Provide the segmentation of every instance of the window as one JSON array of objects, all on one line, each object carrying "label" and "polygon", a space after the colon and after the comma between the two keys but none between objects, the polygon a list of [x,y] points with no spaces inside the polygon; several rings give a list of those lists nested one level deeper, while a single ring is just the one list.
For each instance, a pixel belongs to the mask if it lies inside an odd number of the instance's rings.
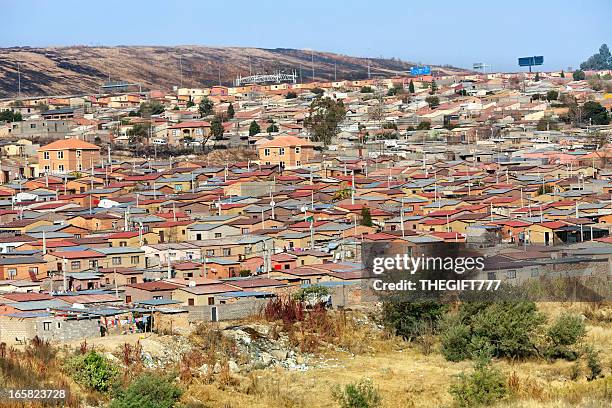
[{"label": "window", "polygon": [[206,250],[206,256],[214,256],[214,250],[210,249],[208,250]]},{"label": "window", "polygon": [[155,300],[159,300],[163,299],[163,296],[153,296],[154,301]]},{"label": "window", "polygon": [[265,148],[264,151],[264,156],[270,156],[270,150],[269,148]]},{"label": "window", "polygon": [[231,248],[223,248],[223,256],[231,256]]},{"label": "window", "polygon": [[280,161],[280,167],[284,167],[283,168],[285,167],[285,162],[284,161]]},{"label": "window", "polygon": [[30,128],[33,129],[37,128],[36,127],[36,124],[32,123],[31,125],[30,123]]},{"label": "window", "polygon": [[15,277],[17,274],[17,269],[8,269],[8,275],[9,279]]},{"label": "window", "polygon": [[82,165],[81,164],[77,164],[77,169],[78,171],[82,171]]},{"label": "window", "polygon": [[509,279],[515,279],[516,277],[516,270],[510,270],[506,272],[506,277]]},{"label": "window", "polygon": [[490,280],[496,280],[496,273],[494,272],[488,272],[487,275],[487,279]]},{"label": "window", "polygon": [[121,258],[119,257],[112,257],[112,265],[121,265]]},{"label": "window", "polygon": [[188,298],[188,306],[194,306],[195,302],[193,298]]},{"label": "window", "polygon": [[299,166],[301,165],[301,161],[297,160],[299,161],[296,161],[296,165]]},{"label": "window", "polygon": [[81,150],[77,150],[76,153],[76,157],[81,157],[82,152]]},{"label": "window", "polygon": [[29,267],[28,272],[30,273],[37,274],[38,272],[38,267]]},{"label": "window", "polygon": [[137,278],[135,277],[130,277],[129,280],[130,284],[137,284]]},{"label": "window", "polygon": [[46,152],[43,152],[43,157],[45,160],[49,160],[50,158],[50,153],[48,151],[44,151]]},{"label": "window", "polygon": [[96,260],[90,260],[89,263],[89,268],[94,269],[95,267],[96,269],[98,265],[98,261]]},{"label": "window", "polygon": [[127,241],[120,241],[119,244],[120,247],[127,247]]},{"label": "window", "polygon": [[58,165],[58,170],[61,172],[65,171],[64,170],[64,166],[65,165],[62,164]]},{"label": "window", "polygon": [[50,166],[49,165],[45,165],[44,167],[44,171],[47,172],[51,171],[50,170]]},{"label": "window", "polygon": [[51,330],[51,323],[53,322],[43,322],[43,329],[44,331],[48,331]]},{"label": "window", "polygon": [[57,158],[59,159],[63,159],[64,157],[64,152],[62,151],[58,151],[57,154]]},{"label": "window", "polygon": [[221,238],[222,236],[222,234],[220,233],[215,233],[215,238]]},{"label": "window", "polygon": [[139,256],[131,256],[131,263],[134,264],[138,264],[139,262]]},{"label": "window", "polygon": [[295,153],[298,154],[301,152],[301,148],[298,146],[299,147],[295,147]]},{"label": "window", "polygon": [[73,270],[80,269],[81,267],[81,262],[79,261],[71,261],[71,269]]},{"label": "window", "polygon": [[283,147],[279,148],[279,155],[281,155],[281,156],[285,154],[285,148],[281,148]]}]

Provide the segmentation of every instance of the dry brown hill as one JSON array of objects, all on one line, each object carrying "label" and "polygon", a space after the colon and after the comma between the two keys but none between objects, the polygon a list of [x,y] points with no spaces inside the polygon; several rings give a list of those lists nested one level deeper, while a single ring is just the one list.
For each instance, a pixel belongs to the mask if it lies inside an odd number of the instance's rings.
[{"label": "dry brown hill", "polygon": [[[209,86],[219,83],[219,76],[223,85],[230,85],[238,74],[243,75],[272,72],[277,70],[296,71],[301,74],[304,82],[310,81],[312,77],[311,63],[314,58],[315,76],[317,80],[333,80],[335,71],[338,79],[367,79],[368,59],[323,52],[288,49],[271,49],[228,47],[179,46],[172,47],[150,46],[91,47],[87,46],[35,48],[24,47],[0,48],[0,98],[17,95],[18,89],[18,66],[21,72],[21,88],[23,96],[74,94],[97,92],[101,84],[110,79],[114,81],[127,81],[142,84],[143,89],[169,89],[181,83],[181,64],[183,75],[183,85],[191,87]],[[372,76],[381,75],[388,76],[400,71],[407,71],[414,63],[393,59],[371,58],[369,62]],[[462,71],[448,66],[435,68],[447,73]]]}]

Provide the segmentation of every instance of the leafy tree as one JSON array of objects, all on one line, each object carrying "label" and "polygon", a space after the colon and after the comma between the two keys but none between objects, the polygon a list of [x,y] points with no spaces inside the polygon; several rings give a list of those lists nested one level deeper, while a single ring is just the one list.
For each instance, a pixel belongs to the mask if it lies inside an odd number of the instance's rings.
[{"label": "leafy tree", "polygon": [[174,384],[172,377],[168,376],[158,375],[151,373],[147,373],[136,377],[125,390],[120,391],[117,396],[110,404],[110,408],[172,408],[176,406],[183,392],[178,386]]},{"label": "leafy tree", "polygon": [[342,101],[336,101],[328,97],[322,98],[315,98],[311,103],[309,110],[309,116],[304,120],[305,127],[310,131],[312,141],[322,142],[326,145],[329,145],[338,132],[338,126],[344,119],[346,115],[346,111]]},{"label": "leafy tree", "polygon": [[362,93],[373,93],[373,88],[369,86],[363,86],[360,91]]},{"label": "leafy tree", "polygon": [[550,358],[564,358],[571,361],[578,358],[578,353],[570,348],[583,339],[586,334],[586,330],[585,325],[580,316],[568,314],[562,314],[557,318],[552,326],[547,330],[547,337],[549,344],[545,354]]},{"label": "leafy tree", "polygon": [[261,129],[259,124],[254,120],[253,120],[250,125],[249,128],[249,136],[253,136],[261,132]]},{"label": "leafy tree", "polygon": [[38,102],[35,107],[39,112],[44,112],[49,110],[49,105],[43,102]]},{"label": "leafy tree", "polygon": [[379,393],[370,380],[362,380],[358,382],[346,385],[343,389],[338,386],[332,390],[332,396],[338,403],[341,408],[375,408],[381,406],[381,398]]},{"label": "leafy tree", "polygon": [[330,293],[330,289],[324,286],[318,285],[310,285],[295,292],[293,296],[296,300],[304,302],[312,299],[316,301],[320,299],[329,295]]},{"label": "leafy tree", "polygon": [[293,99],[297,98],[297,93],[292,91],[289,91],[285,96],[286,99]]},{"label": "leafy tree", "polygon": [[565,74],[563,70],[561,70],[560,75],[561,78],[565,78]]},{"label": "leafy tree", "polygon": [[235,112],[233,105],[230,103],[227,109],[227,117],[230,119],[234,118]]},{"label": "leafy tree", "polygon": [[612,69],[612,55],[607,45],[608,44],[602,44],[599,49],[598,53],[593,55],[580,65],[581,70],[603,70]]},{"label": "leafy tree", "polygon": [[203,97],[199,105],[198,110],[200,114],[202,117],[212,115],[213,111],[214,104],[207,96]]},{"label": "leafy tree", "polygon": [[141,103],[138,113],[141,117],[145,118],[149,118],[153,115],[158,115],[164,112],[165,108],[160,102],[156,101],[151,101],[149,102],[145,102]]},{"label": "leafy tree", "polygon": [[557,100],[559,96],[559,95],[558,91],[554,90],[549,90],[547,93],[546,99],[549,101]]},{"label": "leafy tree", "polygon": [[540,77],[539,72],[536,72],[536,74],[534,80],[535,82],[539,82],[540,81]]},{"label": "leafy tree", "polygon": [[190,99],[189,99],[186,104],[187,109],[188,108],[192,108],[191,107],[195,106],[195,103]]},{"label": "leafy tree", "polygon": [[105,358],[93,350],[85,354],[81,354],[70,357],[65,363],[64,368],[74,379],[78,383],[88,388],[101,392],[108,392],[115,385],[118,378],[118,369]]},{"label": "leafy tree", "polygon": [[316,87],[312,89],[311,92],[318,96],[322,96],[323,95],[325,91],[323,89]]},{"label": "leafy tree", "polygon": [[412,80],[410,80],[409,85],[409,93],[413,94],[415,93],[415,89],[414,84]]},{"label": "leafy tree", "polygon": [[143,124],[145,123],[136,123],[131,129],[126,132],[129,138],[129,143],[132,144],[143,143],[144,138],[148,141],[150,135],[151,129],[151,124],[149,123]]},{"label": "leafy tree", "polygon": [[584,118],[588,121],[592,122],[593,125],[605,125],[609,124],[610,120],[608,111],[600,103],[593,101],[587,101],[583,106]]},{"label": "leafy tree", "polygon": [[447,309],[447,305],[431,300],[424,300],[416,301],[412,299],[397,296],[386,299],[383,303],[382,310],[382,314],[385,325],[392,329],[396,335],[400,336],[407,340],[411,340],[419,336],[422,332],[423,327],[430,327],[435,328]]},{"label": "leafy tree", "polygon": [[438,87],[434,79],[432,79],[432,81],[430,85],[430,95],[434,95],[438,89]]},{"label": "leafy tree", "polygon": [[439,98],[435,96],[427,96],[425,100],[428,104],[431,110],[432,109],[436,109],[439,105]]},{"label": "leafy tree", "polygon": [[597,146],[597,150],[605,146],[608,142],[608,137],[605,133],[597,131],[589,133],[588,137],[590,142],[591,143]]},{"label": "leafy tree", "polygon": [[405,92],[403,86],[399,85],[396,85],[394,86],[388,90],[387,95],[388,96],[393,96],[402,94]]},{"label": "leafy tree", "polygon": [[581,70],[577,70],[573,72],[572,77],[573,75],[573,80],[576,81],[584,80],[586,77],[585,72]]},{"label": "leafy tree", "polygon": [[5,110],[0,112],[0,121],[7,122],[15,122],[22,121],[22,116],[20,112],[14,113],[10,110]]},{"label": "leafy tree", "polygon": [[221,118],[219,116],[215,116],[211,122],[210,130],[213,137],[217,140],[219,140],[223,138],[224,129],[223,127]]},{"label": "leafy tree", "polygon": [[537,126],[537,130],[540,131],[554,130],[558,130],[557,122],[552,119],[550,115],[545,115],[538,121]]},{"label": "leafy tree", "polygon": [[451,386],[449,390],[455,401],[456,405],[461,408],[468,408],[484,406],[490,406],[508,395],[508,389],[505,376],[497,369],[491,366],[490,357],[482,356],[478,359],[471,374],[462,373],[458,375],[459,382]]},{"label": "leafy tree", "polygon": [[418,124],[417,129],[418,130],[429,130],[431,127],[431,122],[427,121],[422,121]]},{"label": "leafy tree", "polygon": [[373,225],[372,220],[370,209],[368,207],[364,206],[361,210],[361,225],[367,226],[371,227]]},{"label": "leafy tree", "polygon": [[270,133],[274,133],[279,131],[279,129],[278,127],[274,122],[267,127],[266,132],[270,134]]}]

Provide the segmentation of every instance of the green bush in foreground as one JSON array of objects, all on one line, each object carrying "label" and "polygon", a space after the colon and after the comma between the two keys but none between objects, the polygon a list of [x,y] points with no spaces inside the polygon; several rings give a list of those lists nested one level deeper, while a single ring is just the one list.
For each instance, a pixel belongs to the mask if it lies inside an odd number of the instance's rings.
[{"label": "green bush in foreground", "polygon": [[586,330],[585,325],[580,316],[568,314],[562,314],[557,318],[552,326],[547,330],[547,337],[549,345],[545,352],[546,356],[551,359],[558,358],[563,358],[572,361],[578,359],[579,353],[570,347],[574,345],[583,339],[586,334]]},{"label": "green bush in foreground", "polygon": [[332,396],[338,403],[341,408],[374,408],[380,406],[381,402],[381,397],[370,380],[362,380],[356,383],[346,385],[344,388],[336,387],[332,390]]},{"label": "green bush in foreground", "polygon": [[456,407],[467,408],[490,405],[504,398],[508,395],[507,382],[505,377],[498,369],[491,367],[491,363],[488,356],[481,355],[477,360],[474,370],[471,374],[462,373],[458,375],[459,382],[451,386],[449,391],[453,396]]},{"label": "green bush in foreground", "polygon": [[80,354],[70,357],[65,363],[64,368],[73,378],[77,383],[90,389],[101,392],[107,392],[111,390],[116,383],[118,376],[118,370],[114,365],[101,355],[94,351],[90,351],[85,354]]},{"label": "green bush in foreground", "polygon": [[110,404],[110,408],[172,408],[176,406],[178,401],[182,394],[182,390],[173,382],[171,376],[163,376],[150,373],[139,375],[126,389],[120,391],[117,396]]}]

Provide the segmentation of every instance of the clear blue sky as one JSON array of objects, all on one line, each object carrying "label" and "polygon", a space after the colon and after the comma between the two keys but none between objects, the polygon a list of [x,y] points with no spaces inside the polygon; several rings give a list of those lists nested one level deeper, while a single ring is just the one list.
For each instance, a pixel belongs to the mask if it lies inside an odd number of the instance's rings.
[{"label": "clear blue sky", "polygon": [[545,55],[543,70],[561,69],[570,66],[575,67],[606,42],[612,47],[612,0],[437,0],[432,3],[428,1],[388,0],[351,1],[335,0],[286,1],[266,0],[134,1],[130,0],[56,1],[13,0],[3,2],[3,17],[0,26],[0,46],[117,45],[183,45],[240,46],[311,49],[341,53],[354,56],[393,57],[422,63],[451,64],[469,68],[474,61],[493,64],[495,70],[517,71],[516,58],[520,56]]}]

